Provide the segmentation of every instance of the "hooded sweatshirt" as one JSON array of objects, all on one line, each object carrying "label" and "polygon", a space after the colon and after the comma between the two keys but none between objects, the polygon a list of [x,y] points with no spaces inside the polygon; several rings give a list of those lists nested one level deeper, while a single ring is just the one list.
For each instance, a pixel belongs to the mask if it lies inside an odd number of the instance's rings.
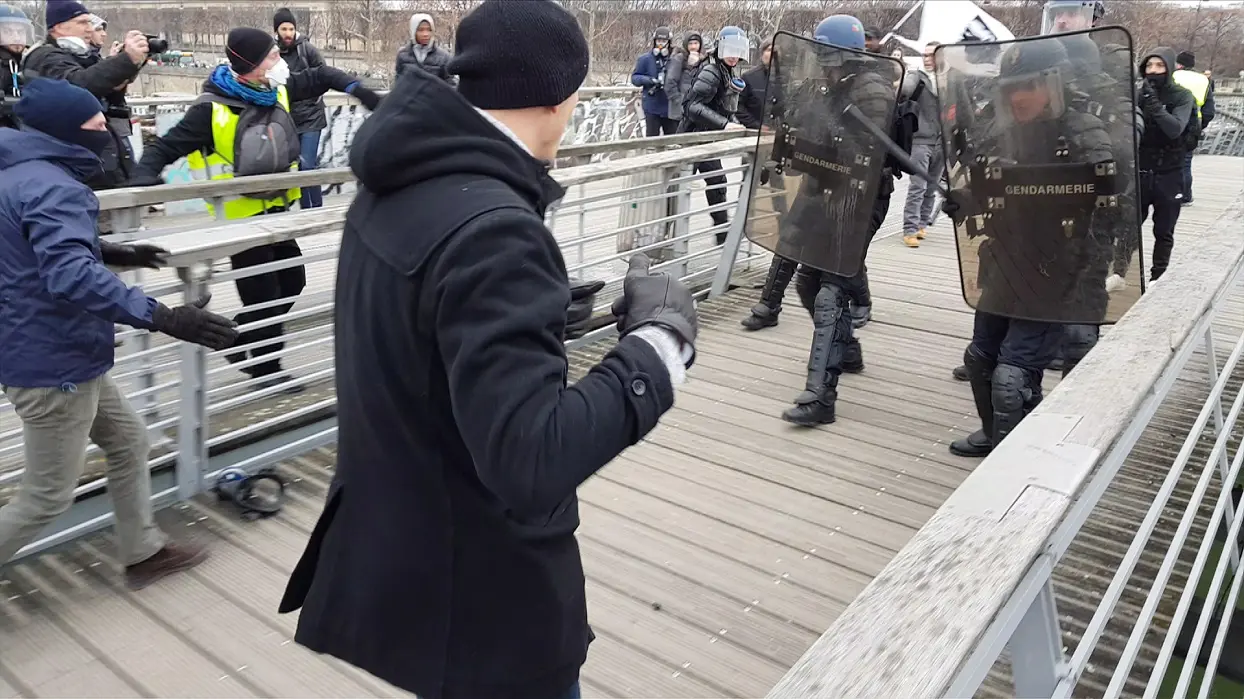
[{"label": "hooded sweatshirt", "polygon": [[410,42],[398,52],[394,77],[399,78],[411,68],[419,68],[444,81],[456,84],[456,79],[448,73],[448,65],[451,55],[439,45],[433,36],[425,46],[416,42],[416,33],[421,23],[427,22],[434,33],[436,24],[430,14],[416,13],[411,16],[409,28]]},{"label": "hooded sweatshirt", "polygon": [[[1139,105],[1144,116],[1145,128],[1138,149],[1138,167],[1141,171],[1164,172],[1183,167],[1184,155],[1186,151],[1183,135],[1195,113],[1195,99],[1191,92],[1175,83],[1172,76],[1175,68],[1176,53],[1171,47],[1159,47],[1143,56],[1139,64],[1139,74],[1145,78],[1151,90],[1143,90]],[[1167,67],[1167,72],[1161,77],[1145,75],[1144,67],[1149,58],[1155,56],[1163,60]]]},{"label": "hooded sweatshirt", "polygon": [[38,131],[0,128],[0,384],[28,388],[62,387],[94,380],[112,368],[114,359],[114,323],[149,329],[156,302],[137,289],[128,287],[102,263],[95,223],[99,209],[98,199],[85,183],[103,169],[98,156],[81,146],[65,142]]},{"label": "hooded sweatshirt", "polygon": [[583,569],[574,533],[579,523],[575,490],[580,483],[650,431],[674,400],[668,372],[656,350],[641,338],[628,334],[580,381],[568,387],[564,332],[570,295],[562,252],[542,216],[565,193],[538,161],[450,88],[424,71],[411,71],[358,131],[349,159],[361,188],[348,213],[338,264],[336,290],[339,453],[333,491],[281,604],[284,613],[301,607],[296,642],[347,661],[421,697],[557,697],[575,683],[592,637],[587,621]]}]

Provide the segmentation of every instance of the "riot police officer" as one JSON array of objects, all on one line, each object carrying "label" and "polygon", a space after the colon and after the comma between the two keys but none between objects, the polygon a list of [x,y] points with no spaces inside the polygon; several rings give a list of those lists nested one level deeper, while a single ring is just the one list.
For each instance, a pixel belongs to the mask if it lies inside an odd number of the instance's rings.
[{"label": "riot police officer", "polygon": [[[842,186],[827,195],[812,177],[804,177],[799,194],[790,211],[791,228],[806,240],[791,241],[793,249],[826,244],[837,247],[828,257],[846,260],[843,266],[855,270],[849,275],[823,271],[833,265],[800,263],[796,276],[796,288],[802,304],[811,313],[814,329],[805,388],[794,400],[795,405],[783,413],[782,419],[800,426],[813,426],[835,422],[838,377],[843,372],[861,372],[864,366],[859,340],[854,337],[850,303],[867,307],[867,282],[863,269],[867,247],[885,215],[893,185],[878,143],[877,149],[868,160],[881,172],[874,174],[878,186],[868,189],[873,200],[857,199]],[[894,60],[852,52],[864,50],[864,28],[856,17],[835,14],[819,23],[813,33],[824,77],[799,86],[785,104],[786,118],[790,123],[848,131],[861,128],[842,121],[844,110],[852,104],[874,124],[892,126],[895,107]]]},{"label": "riot police officer", "polygon": [[[959,123],[952,142],[967,145],[968,186],[951,192],[945,208],[969,239],[980,238],[978,260],[963,254],[965,290],[970,266],[977,268],[974,332],[964,360],[982,428],[950,445],[951,454],[968,457],[985,456],[1042,400],[1042,376],[1062,340],[1063,322],[1092,323],[1101,296],[1085,290],[1095,284],[1104,287],[1104,273],[1091,282],[1097,243],[1093,216],[1099,196],[1117,194],[1111,138],[1103,121],[1089,112],[1069,84],[1073,75],[1067,50],[1058,38],[1014,42],[1001,54],[993,118],[986,123]],[[999,196],[1005,196],[1004,208],[996,208]]]}]

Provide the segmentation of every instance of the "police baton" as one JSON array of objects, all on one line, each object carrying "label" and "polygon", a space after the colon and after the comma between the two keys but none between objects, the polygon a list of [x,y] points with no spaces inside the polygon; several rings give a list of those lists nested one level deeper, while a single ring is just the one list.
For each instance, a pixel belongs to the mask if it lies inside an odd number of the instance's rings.
[{"label": "police baton", "polygon": [[856,105],[852,104],[844,110],[844,114],[849,115],[872,134],[909,173],[925,181],[936,188],[943,197],[949,199],[949,193],[941,183],[941,179],[932,175],[924,168],[918,164],[881,129],[862,113]]}]

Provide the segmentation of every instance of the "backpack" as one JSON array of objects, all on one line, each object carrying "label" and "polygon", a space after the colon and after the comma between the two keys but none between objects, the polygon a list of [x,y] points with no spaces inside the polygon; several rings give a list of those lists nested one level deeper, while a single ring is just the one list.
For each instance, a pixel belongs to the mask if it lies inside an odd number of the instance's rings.
[{"label": "backpack", "polygon": [[[232,165],[234,177],[241,177],[289,172],[292,166],[299,161],[301,149],[296,126],[290,113],[279,105],[272,107],[263,107],[227,97],[210,93],[202,93],[195,102],[209,102],[240,109],[233,147],[234,161]],[[246,194],[249,198],[268,199],[279,198],[285,195],[285,188]]]}]

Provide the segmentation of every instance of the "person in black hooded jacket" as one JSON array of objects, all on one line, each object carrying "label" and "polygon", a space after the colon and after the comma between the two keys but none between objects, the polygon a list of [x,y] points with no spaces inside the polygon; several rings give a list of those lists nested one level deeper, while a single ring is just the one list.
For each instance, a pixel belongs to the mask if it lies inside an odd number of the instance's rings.
[{"label": "person in black hooded jacket", "polygon": [[1176,53],[1171,47],[1159,47],[1145,55],[1139,66],[1144,79],[1141,88],[1139,104],[1144,117],[1145,127],[1138,147],[1139,195],[1143,223],[1152,208],[1154,242],[1150,279],[1156,281],[1167,269],[1174,244],[1174,231],[1181,209],[1184,189],[1183,168],[1187,149],[1196,142],[1187,135],[1193,119],[1197,119],[1195,99],[1191,92],[1175,83],[1171,75],[1176,64]]},{"label": "person in black hooded jacket", "polygon": [[[601,284],[570,286],[559,245],[542,220],[548,206],[565,194],[548,173],[588,68],[588,45],[572,14],[550,0],[487,0],[461,21],[451,70],[461,78],[458,92],[424,71],[411,71],[359,130],[349,154],[360,188],[346,219],[337,271],[335,325],[337,385],[338,461],[325,509],[280,604],[281,613],[301,608],[295,640],[315,651],[330,654],[424,698],[553,699],[578,696],[578,678],[590,641],[582,564],[574,533],[579,523],[575,488],[650,431],[674,401],[674,389],[693,357],[696,323],[691,291],[668,275],[647,273],[647,257],[636,255],[614,310],[623,337],[585,377],[570,387],[564,341],[568,303],[590,298]],[[497,40],[507,31],[521,37],[540,36],[537,43]]]},{"label": "person in black hooded jacket", "polygon": [[[279,53],[288,66],[291,74],[300,73],[323,66],[324,62],[318,51],[305,36],[298,33],[296,16],[287,8],[281,8],[275,13],[273,21]],[[321,133],[328,125],[322,96],[291,102],[290,111],[298,132],[301,149],[299,170],[309,170],[317,168]],[[301,188],[300,209],[318,208],[323,205],[322,188],[316,185]]]}]

